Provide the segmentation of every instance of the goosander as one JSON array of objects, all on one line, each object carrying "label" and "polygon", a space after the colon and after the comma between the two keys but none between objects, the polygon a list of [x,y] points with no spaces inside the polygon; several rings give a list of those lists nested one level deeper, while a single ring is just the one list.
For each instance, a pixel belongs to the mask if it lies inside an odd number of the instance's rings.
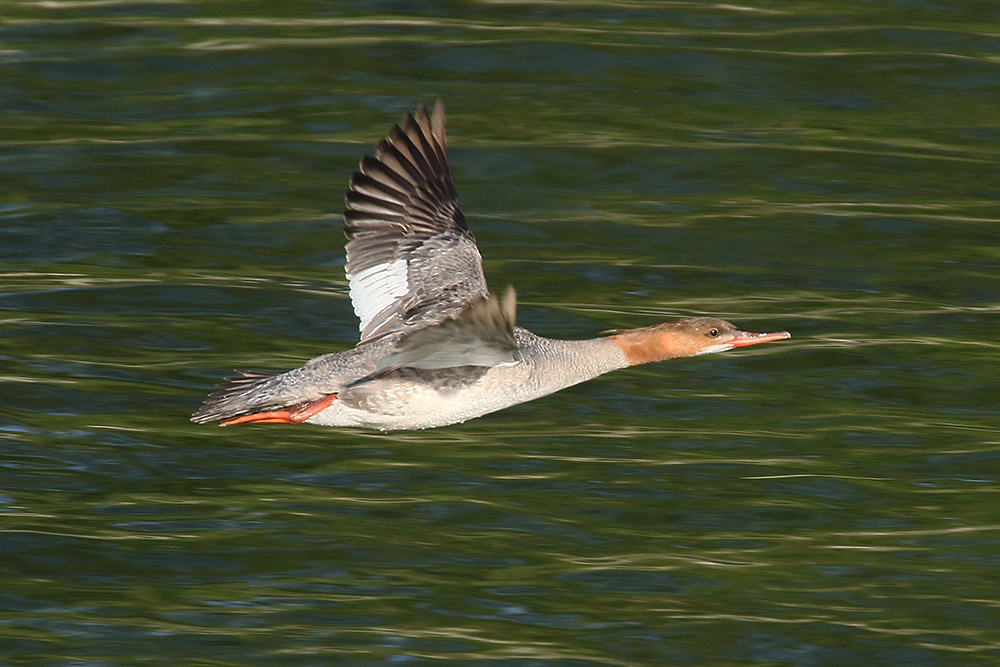
[{"label": "goosander", "polygon": [[459,205],[447,154],[443,103],[439,99],[432,115],[421,105],[377,145],[376,157],[365,157],[351,179],[346,198],[346,272],[353,309],[360,321],[360,342],[352,349],[316,357],[299,368],[278,374],[244,371],[210,396],[190,419],[201,424],[285,423],[400,430],[439,427],[464,421],[544,396],[614,370],[639,364],[712,353],[790,338],[789,332],[749,333],[715,317],[689,317],[642,328],[609,332],[603,337],[586,340],[560,340],[541,337],[515,324],[516,296],[511,287],[501,297],[488,291],[481,256]]}]

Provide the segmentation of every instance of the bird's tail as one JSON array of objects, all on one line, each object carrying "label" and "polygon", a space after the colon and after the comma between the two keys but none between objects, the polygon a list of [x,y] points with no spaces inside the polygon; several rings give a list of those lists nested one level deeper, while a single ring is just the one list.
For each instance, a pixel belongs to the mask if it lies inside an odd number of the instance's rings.
[{"label": "bird's tail", "polygon": [[253,371],[238,371],[241,375],[228,378],[218,391],[211,394],[191,417],[191,421],[198,423],[220,422],[224,426],[246,423],[299,423],[328,407],[338,398],[336,393],[309,395],[304,397],[298,392],[293,393],[286,390],[285,374],[278,375]]}]

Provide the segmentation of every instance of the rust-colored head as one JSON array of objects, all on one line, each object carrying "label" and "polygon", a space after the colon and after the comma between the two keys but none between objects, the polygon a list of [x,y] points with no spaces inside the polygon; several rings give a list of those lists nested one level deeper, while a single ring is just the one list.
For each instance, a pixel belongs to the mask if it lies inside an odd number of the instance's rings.
[{"label": "rust-colored head", "polygon": [[616,332],[609,338],[625,353],[630,365],[634,365],[724,351],[730,349],[790,338],[790,334],[786,331],[771,333],[751,333],[740,330],[725,320],[709,317],[692,317],[641,328]]}]

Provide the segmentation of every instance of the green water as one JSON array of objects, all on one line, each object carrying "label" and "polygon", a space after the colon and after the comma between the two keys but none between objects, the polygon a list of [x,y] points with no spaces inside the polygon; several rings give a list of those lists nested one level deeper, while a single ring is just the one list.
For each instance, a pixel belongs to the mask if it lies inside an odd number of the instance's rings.
[{"label": "green water", "polygon": [[[318,2],[109,2],[9,2],[0,9],[0,663],[12,665],[293,665],[482,664],[558,667],[593,665],[991,665],[1000,660],[1000,425],[997,418],[1000,100],[1000,10],[989,2],[705,3],[465,2],[383,3]],[[454,428],[399,434],[284,426],[220,428],[187,422],[206,392],[233,368],[281,370],[353,344],[358,334],[343,275],[342,196],[355,164],[410,106],[440,97],[446,101],[453,171],[493,287],[517,286],[520,323],[543,336],[580,337],[692,313],[719,315],[751,330],[791,330],[791,342],[624,371]]]}]

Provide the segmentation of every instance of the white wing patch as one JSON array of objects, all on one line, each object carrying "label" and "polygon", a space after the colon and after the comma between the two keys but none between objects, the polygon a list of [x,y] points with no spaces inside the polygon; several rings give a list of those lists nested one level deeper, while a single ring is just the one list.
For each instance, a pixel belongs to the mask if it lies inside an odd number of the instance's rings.
[{"label": "white wing patch", "polygon": [[349,277],[349,292],[355,312],[360,321],[359,329],[362,333],[375,317],[387,309],[393,308],[399,299],[409,293],[409,285],[407,277],[407,263],[405,259],[399,258],[389,263],[372,266]]}]

